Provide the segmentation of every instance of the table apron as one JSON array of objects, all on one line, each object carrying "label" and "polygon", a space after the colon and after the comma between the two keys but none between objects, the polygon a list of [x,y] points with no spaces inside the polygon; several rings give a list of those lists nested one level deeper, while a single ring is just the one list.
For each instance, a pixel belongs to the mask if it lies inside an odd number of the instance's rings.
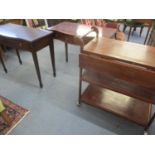
[{"label": "table apron", "polygon": [[32,51],[36,51],[40,50],[45,47],[51,44],[52,40],[52,37],[47,36],[47,37],[42,38],[37,40],[32,43],[29,50]]},{"label": "table apron", "polygon": [[45,36],[47,37],[40,38],[32,42],[27,41],[19,39],[14,39],[10,38],[12,39],[8,38],[10,39],[6,38],[0,38],[0,44],[11,48],[25,50],[32,52],[33,51],[37,51],[45,47],[51,43],[52,41],[52,37],[50,36]]},{"label": "table apron", "polygon": [[[60,40],[67,43],[75,45],[81,45],[80,36],[78,40],[78,36],[75,36],[61,33],[57,32],[54,32],[54,34],[53,38],[56,39]],[[83,40],[84,44],[85,44],[92,40],[94,37],[84,37]]]}]

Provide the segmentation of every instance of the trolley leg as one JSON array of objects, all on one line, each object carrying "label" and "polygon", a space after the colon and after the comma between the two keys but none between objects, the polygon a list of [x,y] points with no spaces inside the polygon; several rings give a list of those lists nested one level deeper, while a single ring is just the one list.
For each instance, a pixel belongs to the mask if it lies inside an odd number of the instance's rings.
[{"label": "trolley leg", "polygon": [[155,113],[154,113],[147,125],[144,130],[144,133],[147,132],[148,128],[150,127],[153,122],[155,118]]},{"label": "trolley leg", "polygon": [[81,97],[82,83],[82,79],[81,81],[82,73],[82,68],[80,68],[79,82],[79,99],[77,105],[80,106],[81,104]]},{"label": "trolley leg", "polygon": [[68,62],[68,45],[66,41],[65,43],[65,50],[66,62]]}]

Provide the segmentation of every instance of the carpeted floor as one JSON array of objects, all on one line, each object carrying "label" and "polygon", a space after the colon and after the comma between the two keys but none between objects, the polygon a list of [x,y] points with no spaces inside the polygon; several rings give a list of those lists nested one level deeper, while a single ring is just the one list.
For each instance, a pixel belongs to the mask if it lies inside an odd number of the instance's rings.
[{"label": "carpeted floor", "polygon": [[[18,59],[14,51],[10,51],[6,52],[5,62],[8,69],[8,74],[5,74],[0,63],[0,95],[4,96],[26,108],[30,110],[29,115],[9,134],[17,135],[21,134],[25,135],[30,134],[32,135],[37,134],[101,134],[143,134],[143,128],[133,123],[127,121],[123,119],[111,114],[84,104],[80,107],[77,107],[76,105],[78,98],[78,79],[79,75],[78,58],[80,48],[76,46],[70,45],[69,48],[69,61],[67,64],[65,61],[64,43],[56,40],[55,43],[55,52],[57,75],[56,79],[53,77],[51,64],[49,56],[49,49],[45,48],[38,52],[39,62],[44,86],[42,90],[39,87],[38,80],[36,74],[31,54],[27,52],[21,52],[21,57],[24,65],[19,65]],[[145,28],[141,38],[139,35],[139,28],[131,37],[130,41],[134,42],[143,43],[146,32]],[[155,121],[151,127],[150,126],[149,134],[155,134]],[[128,33],[128,30],[125,31]]]}]

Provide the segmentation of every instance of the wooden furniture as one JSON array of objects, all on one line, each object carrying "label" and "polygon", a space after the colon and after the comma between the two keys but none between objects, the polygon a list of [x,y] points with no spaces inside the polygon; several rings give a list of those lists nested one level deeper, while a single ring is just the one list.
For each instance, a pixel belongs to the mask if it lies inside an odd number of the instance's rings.
[{"label": "wooden furniture", "polygon": [[[0,24],[12,23],[13,24],[24,25],[25,23],[24,24],[24,19],[0,19]],[[0,50],[1,54],[0,52],[1,56],[2,56],[4,52],[4,51],[8,48],[3,46],[1,47],[0,48],[1,48],[3,49],[0,49],[1,51]],[[19,63],[22,64],[22,61],[21,61],[18,49],[16,49],[16,53],[19,60]],[[7,69],[5,69],[5,72],[7,72]]]},{"label": "wooden furniture", "polygon": [[12,23],[13,24],[23,25],[24,23],[24,19],[0,19],[0,24]]},{"label": "wooden furniture", "polygon": [[3,57],[3,52],[1,46],[0,47],[0,60],[2,65],[5,72],[6,73],[7,73],[7,69],[4,62]]},{"label": "wooden furniture", "polygon": [[[91,32],[92,32],[92,26],[90,26],[82,24],[70,22],[63,22],[55,26],[49,28],[47,29],[53,31],[54,35],[53,34],[54,39],[57,39],[62,41],[65,42],[65,46],[66,60],[67,63],[68,59],[68,43],[77,45],[81,45],[81,41],[80,38],[83,38],[84,45],[85,44],[87,43],[97,35],[95,33],[90,33]],[[99,34],[97,34],[101,37],[102,36],[110,38],[114,36],[117,30],[112,28],[101,28],[97,27]],[[90,34],[88,35],[87,35],[88,33]],[[94,28],[93,30],[95,30]]]},{"label": "wooden furniture", "polygon": [[[53,71],[54,76],[56,76],[55,65],[54,52],[53,45],[52,32],[47,31],[38,29],[31,28],[25,27],[27,26],[22,26],[14,24],[2,24],[4,25],[0,25],[0,45],[2,45],[17,49],[27,50],[27,51],[31,52],[35,66],[40,86],[42,89],[43,85],[42,83],[41,76],[38,61],[37,55],[37,51],[49,45],[50,49],[51,59],[52,63]],[[3,66],[5,71],[5,69],[6,69],[4,65]],[[3,63],[3,61],[1,62]],[[1,58],[2,60],[2,57]]]},{"label": "wooden furniture", "polygon": [[127,21],[129,20],[124,20],[124,25],[123,32],[125,32],[126,28],[129,27],[129,31],[127,39],[129,41],[131,34],[135,33],[133,32],[136,31],[136,30],[139,26],[140,30],[140,37],[141,35],[143,30],[144,24],[143,23],[132,20]]},{"label": "wooden furniture", "polygon": [[[6,73],[7,73],[7,69],[4,62],[3,57],[4,53],[4,49],[5,49],[7,48],[2,45],[0,45],[0,60],[2,64],[3,68],[5,72]],[[20,50],[16,49],[16,53],[20,64],[22,64],[22,62],[19,51]]]},{"label": "wooden furniture", "polygon": [[142,33],[144,27],[147,27],[148,28],[146,36],[144,42],[145,45],[148,38],[148,36],[150,32],[153,22],[153,20],[149,19],[133,19],[130,21],[125,20],[124,24],[123,33],[128,25],[129,26],[129,30],[128,39],[127,40],[131,39],[130,38],[131,32],[133,28],[133,33],[135,31],[137,27],[138,27],[142,28],[140,30],[140,37]]},{"label": "wooden furniture", "polygon": [[[138,124],[144,126],[146,131],[151,124],[155,117],[155,112],[152,116],[152,104],[155,104],[155,67],[155,63],[154,59],[155,55],[155,48],[150,46],[146,46],[127,42],[124,42],[106,38],[98,38],[91,41],[86,45],[84,47],[80,55],[79,63],[80,67],[79,93],[79,105],[82,102],[86,103],[92,106],[97,107],[125,118]],[[82,81],[88,82],[89,84],[85,91],[81,94],[82,86]]]},{"label": "wooden furniture", "polygon": [[25,19],[25,22],[28,27],[31,27],[43,29],[47,29],[48,26],[47,21],[46,19]]},{"label": "wooden furniture", "polygon": [[108,21],[106,21],[102,19],[81,19],[81,23],[83,24],[90,25],[94,26],[94,25],[99,27],[102,28],[106,28],[104,27],[109,28],[117,29],[116,33],[115,34],[115,38],[116,40],[120,40],[125,41],[125,36],[124,32],[121,32],[119,28],[120,26],[120,24],[116,22],[112,21],[114,22],[110,21],[112,22]]},{"label": "wooden furniture", "polygon": [[153,25],[153,20],[151,19],[133,19],[134,22],[143,23],[143,26],[141,32],[145,26],[146,28],[147,26],[147,32],[144,42],[145,45],[148,39],[149,34]]}]

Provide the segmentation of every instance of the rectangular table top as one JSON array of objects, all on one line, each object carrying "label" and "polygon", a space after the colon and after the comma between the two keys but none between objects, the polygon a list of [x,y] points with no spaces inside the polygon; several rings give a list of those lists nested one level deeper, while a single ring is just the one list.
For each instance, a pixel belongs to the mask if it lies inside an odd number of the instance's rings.
[{"label": "rectangular table top", "polygon": [[94,39],[91,41],[85,46],[84,45],[83,53],[91,54],[92,55],[99,56],[105,58],[109,58],[118,60],[123,62],[127,62],[131,64],[134,64],[152,69],[154,70],[155,68],[155,47],[148,46],[135,43],[128,42],[111,39],[105,38],[100,38],[96,39],[98,40]]},{"label": "rectangular table top", "polygon": [[[68,22],[61,22],[63,23],[59,23],[59,24],[49,28],[47,29],[49,30],[60,33],[67,34],[65,35],[77,36],[79,37],[84,35],[90,31],[91,30],[91,26],[86,25],[78,23]],[[103,27],[104,28],[98,27],[99,32],[99,36],[102,36],[110,38],[111,37],[115,34],[117,30],[113,28],[109,28]],[[89,34],[89,36],[94,36],[95,34],[96,33],[93,33]]]},{"label": "rectangular table top", "polygon": [[45,30],[43,30],[35,28],[30,28],[25,26],[19,25],[8,23],[9,24],[4,24],[0,25],[0,38],[6,37],[7,38],[15,39],[19,39],[30,42],[36,41],[38,39],[42,38],[46,36],[51,35],[52,32]]}]

